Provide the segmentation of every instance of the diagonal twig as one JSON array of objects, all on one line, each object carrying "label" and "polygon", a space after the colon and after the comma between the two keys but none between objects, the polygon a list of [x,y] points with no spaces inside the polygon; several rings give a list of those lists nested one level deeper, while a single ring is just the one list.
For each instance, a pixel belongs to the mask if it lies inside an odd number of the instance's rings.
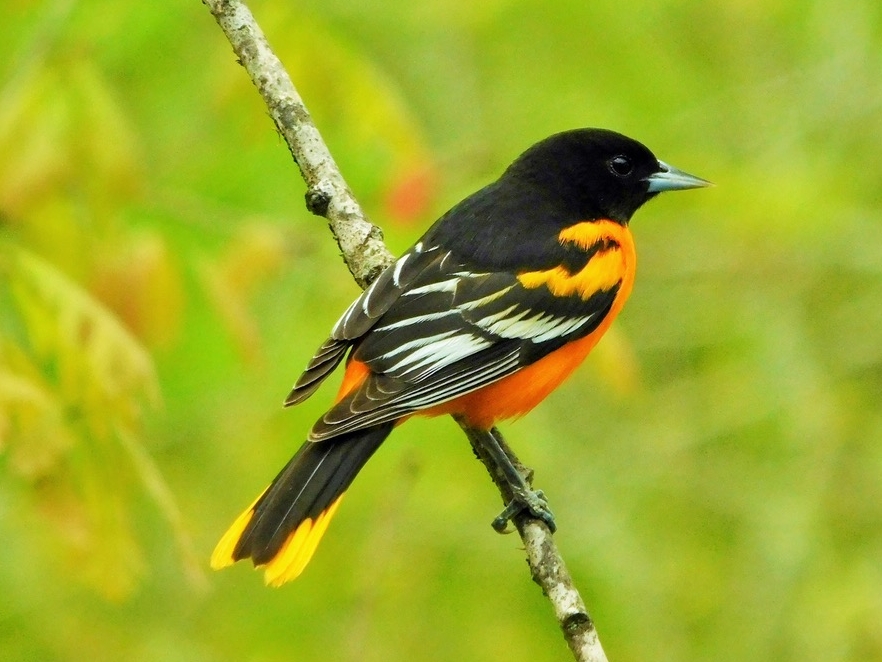
[{"label": "diagonal twig", "polygon": [[[523,511],[512,519],[523,542],[532,577],[552,604],[558,622],[575,659],[580,662],[606,662],[606,658],[592,620],[566,566],[563,558],[546,523],[529,515],[528,511]],[[508,504],[515,496],[502,468],[498,466],[484,444],[485,436],[479,432],[468,427],[464,420],[456,419],[468,438],[476,455],[484,464],[492,480],[499,490],[504,503]],[[532,481],[532,470],[523,465],[505,441],[498,429],[494,428],[492,434],[512,463],[528,481]]]},{"label": "diagonal twig", "polygon": [[300,96],[281,62],[271,49],[264,35],[247,6],[236,0],[204,0],[231,44],[235,53],[261,95],[276,126],[286,143],[307,185],[306,206],[314,214],[325,217],[339,245],[346,263],[357,283],[364,288],[387,266],[395,261],[383,242],[381,229],[369,222],[345,181]]},{"label": "diagonal twig", "polygon": [[[209,8],[262,97],[277,128],[287,144],[307,185],[306,206],[313,213],[326,218],[352,275],[361,287],[366,287],[394,258],[383,243],[381,230],[368,221],[345,181],[302,100],[282,64],[275,55],[247,6],[238,0],[202,0]],[[523,513],[513,519],[524,545],[532,576],[551,603],[556,617],[575,659],[580,662],[607,662],[590,616],[547,526],[539,520]],[[458,421],[500,492],[504,503],[509,503],[512,495],[500,469],[483,446],[482,437],[462,421]],[[529,476],[531,472],[523,467],[498,433],[494,431],[502,448],[524,475]]]}]

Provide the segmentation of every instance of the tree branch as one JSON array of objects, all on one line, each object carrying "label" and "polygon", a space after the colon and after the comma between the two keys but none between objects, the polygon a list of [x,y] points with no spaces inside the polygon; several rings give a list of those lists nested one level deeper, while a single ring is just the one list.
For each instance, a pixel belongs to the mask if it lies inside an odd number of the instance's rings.
[{"label": "tree branch", "polygon": [[[593,622],[565,564],[564,560],[554,541],[552,533],[544,522],[529,515],[525,510],[512,519],[524,544],[533,581],[537,583],[551,603],[556,617],[575,659],[580,662],[607,662]],[[485,436],[470,428],[463,419],[456,419],[466,434],[476,455],[484,464],[492,480],[499,490],[504,503],[508,504],[515,496],[503,472],[484,445]],[[533,471],[523,465],[497,429],[493,428],[492,433],[514,466],[532,483]]]},{"label": "tree branch", "polygon": [[326,218],[351,273],[358,284],[364,288],[387,266],[394,262],[394,257],[385,246],[381,229],[368,221],[345,181],[302,100],[281,62],[271,49],[263,33],[246,5],[235,0],[203,0],[214,16],[263,99],[278,130],[284,139],[307,185],[306,206],[313,213]]},{"label": "tree branch", "polygon": [[[214,16],[263,99],[279,131],[283,137],[307,185],[306,206],[313,213],[326,218],[352,275],[361,287],[366,287],[394,258],[383,243],[381,230],[368,221],[345,181],[303,102],[283,66],[272,50],[247,6],[237,0],[203,0]],[[524,512],[513,519],[524,544],[532,576],[552,604],[556,617],[575,659],[580,662],[606,662],[606,658],[583,600],[574,585],[548,526]],[[513,497],[500,469],[484,448],[481,438],[462,421],[458,421],[499,489],[505,504]],[[516,467],[528,478],[533,472],[523,467],[496,430],[497,439]]]}]

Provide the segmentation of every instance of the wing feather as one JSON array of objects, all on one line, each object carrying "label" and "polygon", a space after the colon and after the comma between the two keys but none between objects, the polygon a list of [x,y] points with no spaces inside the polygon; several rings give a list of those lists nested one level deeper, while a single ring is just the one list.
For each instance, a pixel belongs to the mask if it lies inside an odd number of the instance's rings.
[{"label": "wing feather", "polygon": [[303,401],[313,394],[324,380],[338,365],[349,348],[350,342],[329,338],[317,351],[284,401],[285,406],[293,405]]},{"label": "wing feather", "polygon": [[314,427],[309,438],[315,441],[393,419],[446,402],[510,375],[569,341],[590,333],[602,320],[614,300],[617,288],[598,292],[586,300],[580,296],[554,297],[546,286],[528,289],[513,273],[472,273],[446,255],[425,269],[354,346],[352,357],[368,366],[372,372],[363,385],[334,406]]},{"label": "wing feather", "polygon": [[367,333],[380,317],[388,311],[422,271],[444,257],[434,248],[424,249],[422,243],[418,243],[377,277],[373,283],[348,307],[332,329],[331,335],[318,349],[284,401],[285,406],[300,403],[312,395],[326,378],[338,365],[354,342]]},{"label": "wing feather", "polygon": [[[529,286],[511,272],[478,272],[457,261],[449,252],[418,243],[387,270],[348,308],[302,374],[286,402],[295,404],[310,396],[350,350],[351,358],[367,365],[371,372],[364,383],[331,408],[312,430],[309,438],[316,441],[384,422],[452,400],[505,377],[575,339],[585,336],[597,327],[609,311],[619,287],[605,283],[588,296],[584,286],[567,296],[554,295],[547,285]],[[577,278],[588,272],[580,271],[570,277]]]}]

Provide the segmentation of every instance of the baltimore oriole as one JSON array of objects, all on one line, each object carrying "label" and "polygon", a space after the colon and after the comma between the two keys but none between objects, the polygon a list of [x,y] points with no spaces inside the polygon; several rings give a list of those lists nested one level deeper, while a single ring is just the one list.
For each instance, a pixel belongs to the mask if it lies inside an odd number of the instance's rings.
[{"label": "baltimore oriole", "polygon": [[[637,256],[628,223],[635,210],[660,192],[708,186],[709,182],[680,171],[657,159],[644,145],[610,130],[582,129],[558,133],[534,145],[514,161],[497,180],[454,206],[350,305],[306,367],[284,403],[291,406],[308,398],[346,356],[346,368],[334,406],[315,424],[302,447],[270,485],[232,525],[215,548],[210,564],[217,569],[247,558],[264,570],[267,584],[278,585],[297,577],[308,563],[351,481],[397,424],[415,414],[434,416],[452,413],[472,427],[489,431],[497,421],[522,415],[537,405],[581,363],[621,310],[633,287]],[[535,498],[524,505],[551,524],[550,514]]]}]

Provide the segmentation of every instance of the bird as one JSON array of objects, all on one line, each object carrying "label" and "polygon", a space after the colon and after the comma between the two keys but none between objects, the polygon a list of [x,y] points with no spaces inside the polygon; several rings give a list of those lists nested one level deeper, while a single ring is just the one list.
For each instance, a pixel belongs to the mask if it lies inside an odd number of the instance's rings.
[{"label": "bird", "polygon": [[[283,403],[288,406],[304,402],[343,361],[345,368],[335,402],[313,426],[299,450],[258,498],[236,519],[217,544],[210,561],[215,570],[249,558],[269,585],[278,586],[301,575],[356,475],[397,425],[414,415],[433,416],[452,414],[471,429],[481,431],[498,451],[494,433],[497,422],[525,415],[562,383],[588,355],[622,309],[634,286],[637,253],[628,222],[640,207],[661,192],[707,187],[710,182],[667,165],[640,142],[608,129],[582,128],[559,132],[529,147],[495,180],[452,207],[350,304],[309,362]],[[512,516],[525,509],[554,528],[554,519],[541,492],[533,492],[509,462],[516,498],[493,524],[501,530]]]}]

